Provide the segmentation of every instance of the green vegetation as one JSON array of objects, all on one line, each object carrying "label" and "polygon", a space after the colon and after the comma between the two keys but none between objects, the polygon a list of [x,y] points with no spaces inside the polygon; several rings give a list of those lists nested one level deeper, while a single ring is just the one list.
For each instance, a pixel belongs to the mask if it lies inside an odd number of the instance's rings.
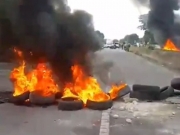
[{"label": "green vegetation", "polygon": [[106,42],[104,38],[105,38],[104,34],[98,30],[95,31],[99,39],[102,43],[103,44]]},{"label": "green vegetation", "polygon": [[[124,43],[128,44],[135,45],[138,43],[144,46],[148,45],[152,44],[151,45],[155,45],[156,43],[154,39],[153,34],[148,30],[147,25],[147,21],[148,15],[146,14],[142,14],[144,15],[140,15],[139,18],[140,25],[137,27],[141,30],[144,31],[144,34],[142,38],[138,38],[140,37],[138,35],[134,33],[127,35],[123,38],[119,40],[120,45],[121,44]],[[150,46],[150,49],[154,49],[152,48],[154,47]]]},{"label": "green vegetation", "polygon": [[131,45],[138,43],[140,40],[138,35],[134,33],[133,34],[127,35],[122,39],[119,40],[120,43],[123,43],[124,42],[128,44],[133,44]]}]

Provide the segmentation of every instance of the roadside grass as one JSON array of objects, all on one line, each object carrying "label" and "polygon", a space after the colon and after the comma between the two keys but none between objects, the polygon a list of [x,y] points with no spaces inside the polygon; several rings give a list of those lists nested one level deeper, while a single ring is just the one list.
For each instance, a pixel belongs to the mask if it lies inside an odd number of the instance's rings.
[{"label": "roadside grass", "polygon": [[138,55],[153,61],[168,68],[175,70],[179,72],[180,72],[180,52],[168,51],[160,49],[153,49],[155,50],[150,49],[147,47],[137,47],[131,46],[130,48],[130,52],[131,52]]}]

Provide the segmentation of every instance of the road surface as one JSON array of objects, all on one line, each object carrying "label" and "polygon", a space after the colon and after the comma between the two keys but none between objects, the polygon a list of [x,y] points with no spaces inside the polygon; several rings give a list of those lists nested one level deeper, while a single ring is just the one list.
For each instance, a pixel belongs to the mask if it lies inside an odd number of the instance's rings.
[{"label": "road surface", "polygon": [[[180,133],[179,128],[178,119],[177,117],[180,109],[175,105],[169,105],[162,103],[125,103],[116,102],[111,110],[103,111],[94,111],[86,109],[78,111],[71,112],[65,111],[58,111],[56,106],[53,106],[45,108],[37,108],[39,107],[32,108],[15,106],[11,104],[0,104],[0,135],[51,135],[49,134],[58,135],[126,135],[157,135],[167,135],[176,134]],[[142,58],[131,53],[125,52],[119,49],[113,50],[105,49],[98,53],[106,61],[113,61],[114,65],[110,70],[111,74],[111,80],[114,81],[124,80],[130,85],[135,83],[155,85],[164,86],[169,85],[170,80],[175,76],[179,75],[170,71],[162,67],[149,62]],[[12,88],[11,84],[8,80],[7,76],[8,70],[4,71],[3,68],[0,73],[0,79],[1,83],[0,86],[1,90],[11,90]]]}]

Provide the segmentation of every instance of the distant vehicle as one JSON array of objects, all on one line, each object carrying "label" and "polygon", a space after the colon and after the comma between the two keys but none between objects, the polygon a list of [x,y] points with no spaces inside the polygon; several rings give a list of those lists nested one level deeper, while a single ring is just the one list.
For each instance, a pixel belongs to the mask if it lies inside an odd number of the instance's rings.
[{"label": "distant vehicle", "polygon": [[153,46],[157,49],[161,49],[161,46],[159,45],[155,45]]},{"label": "distant vehicle", "polygon": [[109,47],[111,48],[109,49],[115,49],[120,48],[119,45],[113,45]]},{"label": "distant vehicle", "polygon": [[110,46],[110,49],[116,49],[116,47],[114,46]]},{"label": "distant vehicle", "polygon": [[110,45],[107,45],[103,46],[103,48],[110,48],[112,46]]},{"label": "distant vehicle", "polygon": [[102,49],[106,48],[115,49],[120,48],[119,44],[110,44],[112,45],[107,44],[103,46]]}]

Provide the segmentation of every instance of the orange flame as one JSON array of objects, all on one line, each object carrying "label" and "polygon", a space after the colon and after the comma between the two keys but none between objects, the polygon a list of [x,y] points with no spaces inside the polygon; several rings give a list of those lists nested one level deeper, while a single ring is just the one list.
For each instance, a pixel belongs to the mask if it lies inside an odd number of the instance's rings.
[{"label": "orange flame", "polygon": [[21,59],[22,57],[23,56],[21,51],[16,48],[14,48],[14,51]]},{"label": "orange flame", "polygon": [[35,90],[40,92],[42,96],[47,96],[53,94],[54,94],[59,91],[58,87],[54,81],[52,77],[52,73],[51,72],[46,66],[44,63],[39,63],[36,68],[36,69],[33,70],[26,75],[25,72],[25,62],[23,62],[21,66],[17,68],[14,69],[11,73],[10,78],[13,82],[14,86],[14,92],[13,96],[17,96],[23,94],[23,93],[28,91],[31,92],[35,91]]},{"label": "orange flame", "polygon": [[[36,68],[31,71],[27,74],[25,74],[25,68],[26,66],[24,60],[19,67],[14,69],[11,73],[10,78],[14,85],[14,92],[13,96],[17,96],[22,94],[27,91],[31,92],[36,91],[43,96],[48,96],[54,94],[55,94],[60,91],[64,92],[62,98],[71,97],[77,98],[80,99],[86,104],[87,100],[90,99],[96,101],[104,101],[109,99],[113,99],[117,97],[119,91],[123,89],[126,85],[125,83],[121,84],[118,86],[113,85],[110,91],[109,90],[110,96],[103,92],[97,80],[93,77],[89,76],[85,76],[85,75],[80,65],[75,65],[72,67],[73,81],[74,82],[67,83],[63,89],[63,90],[58,87],[53,78],[53,76],[51,70],[47,67],[45,63],[39,63]],[[18,53],[21,52],[16,50],[15,52],[21,57],[22,57],[22,53]]]},{"label": "orange flame", "polygon": [[180,49],[177,48],[173,42],[169,39],[166,41],[165,47],[164,45],[163,49],[165,50],[174,51],[178,51],[179,53]]}]

